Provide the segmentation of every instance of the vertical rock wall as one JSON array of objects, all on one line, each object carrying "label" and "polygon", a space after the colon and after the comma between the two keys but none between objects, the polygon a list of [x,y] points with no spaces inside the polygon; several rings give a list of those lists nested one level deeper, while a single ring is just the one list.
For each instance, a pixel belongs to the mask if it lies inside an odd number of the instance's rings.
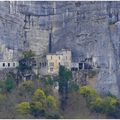
[{"label": "vertical rock wall", "polygon": [[62,48],[68,48],[72,49],[73,55],[74,57],[78,57],[82,56],[89,57],[93,56],[96,60],[100,68],[100,72],[97,78],[97,83],[94,87],[99,91],[105,91],[105,92],[109,91],[113,94],[119,96],[119,84],[120,74],[119,70],[120,52],[120,34],[119,36],[120,28],[120,2],[97,2],[93,1],[85,2],[43,2],[38,2],[32,1],[34,2],[23,1],[19,2],[13,1],[8,2],[0,2],[0,41],[5,44],[9,48],[13,48],[16,52],[15,57],[22,51],[27,49],[31,49],[38,55],[44,54],[48,52],[49,34],[50,30],[52,33],[52,51],[58,50]]}]

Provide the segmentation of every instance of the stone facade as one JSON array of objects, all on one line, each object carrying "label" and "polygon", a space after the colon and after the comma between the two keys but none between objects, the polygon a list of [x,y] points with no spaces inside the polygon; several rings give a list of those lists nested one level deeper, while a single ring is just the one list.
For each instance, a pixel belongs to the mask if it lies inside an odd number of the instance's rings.
[{"label": "stone facade", "polygon": [[15,68],[19,66],[19,63],[16,61],[0,61],[0,69],[6,69],[7,67],[7,69],[11,68]]},{"label": "stone facade", "polygon": [[19,65],[18,61],[14,58],[14,50],[12,49],[7,48],[6,45],[1,43],[0,46],[0,56],[1,54],[0,59],[0,69],[3,70],[1,69],[11,68],[15,68]]},{"label": "stone facade", "polygon": [[62,65],[69,69],[71,69],[71,52],[72,51],[63,49],[60,51],[55,52],[57,53],[48,54],[47,57],[48,72],[48,74],[58,74],[59,70],[59,65]]}]

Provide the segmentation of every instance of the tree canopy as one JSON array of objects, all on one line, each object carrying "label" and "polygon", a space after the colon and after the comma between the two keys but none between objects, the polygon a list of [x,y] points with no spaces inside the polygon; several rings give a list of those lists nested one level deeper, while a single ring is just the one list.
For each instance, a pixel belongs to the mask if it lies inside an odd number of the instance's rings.
[{"label": "tree canopy", "polygon": [[29,58],[35,56],[35,55],[32,50],[27,50],[29,51],[24,51],[23,54],[24,59],[25,58]]},{"label": "tree canopy", "polygon": [[40,101],[43,105],[44,104],[46,100],[46,96],[44,91],[40,88],[38,88],[34,93],[33,99],[36,101]]},{"label": "tree canopy", "polygon": [[27,94],[31,93],[30,94],[34,92],[35,89],[34,84],[32,81],[28,80],[27,81],[23,81],[19,86],[20,92],[23,92],[23,94],[25,93],[29,93]]},{"label": "tree canopy", "polygon": [[29,112],[30,106],[29,102],[22,102],[18,104],[17,103],[16,110],[16,111],[22,114],[28,114]]},{"label": "tree canopy", "polygon": [[8,74],[5,80],[5,84],[4,82],[5,85],[4,86],[7,92],[8,91],[9,92],[14,88],[15,84],[14,77],[13,79],[12,75]]}]

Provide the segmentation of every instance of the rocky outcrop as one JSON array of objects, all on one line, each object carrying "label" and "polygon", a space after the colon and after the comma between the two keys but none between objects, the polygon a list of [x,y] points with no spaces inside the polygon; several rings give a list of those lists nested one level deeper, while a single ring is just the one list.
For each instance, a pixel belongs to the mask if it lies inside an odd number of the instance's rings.
[{"label": "rocky outcrop", "polygon": [[8,2],[0,2],[0,41],[4,43],[7,46],[19,52],[19,53],[24,50],[28,49],[32,49],[37,55],[41,55],[48,52],[49,38],[49,33],[52,32],[52,51],[58,50],[62,48],[68,48],[72,49],[73,55],[75,59],[81,56],[89,57],[93,56],[96,60],[100,68],[100,71],[97,78],[97,83],[94,87],[99,91],[105,91],[105,92],[109,91],[113,94],[119,97],[119,90],[120,86],[119,84],[120,74],[119,70],[120,52],[119,34],[120,30],[120,2],[96,2],[98,1],[90,2],[92,1],[86,2],[38,2],[21,2],[12,1]]}]

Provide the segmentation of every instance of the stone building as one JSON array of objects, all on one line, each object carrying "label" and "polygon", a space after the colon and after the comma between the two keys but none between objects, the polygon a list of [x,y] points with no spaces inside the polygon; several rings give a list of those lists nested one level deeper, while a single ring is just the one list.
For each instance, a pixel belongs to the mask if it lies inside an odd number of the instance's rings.
[{"label": "stone building", "polygon": [[0,69],[11,68],[16,68],[19,64],[17,60],[15,59],[14,58],[14,50],[12,49],[6,48],[8,47],[4,46],[6,45],[1,43],[0,46]]},{"label": "stone building", "polygon": [[56,54],[61,54],[62,56],[61,63],[59,63],[69,69],[71,69],[71,65],[72,57],[71,50],[67,49],[61,49],[61,50],[56,52]]},{"label": "stone building", "polygon": [[11,68],[15,68],[19,65],[17,61],[0,61],[0,69]]},{"label": "stone building", "polygon": [[71,71],[78,71],[79,69],[79,63],[77,62],[72,62],[71,65]]},{"label": "stone building", "polygon": [[71,50],[63,49],[59,51],[58,51],[55,53],[51,53],[46,56],[47,60],[47,68],[48,66],[47,70],[48,74],[58,74],[59,70],[59,65],[62,65],[69,69],[71,69]]},{"label": "stone building", "polygon": [[38,56],[34,57],[34,59],[32,64],[34,73],[37,75],[39,74],[40,75],[46,75],[47,71],[47,65],[46,56],[44,55],[45,56],[40,57],[42,56]]}]

